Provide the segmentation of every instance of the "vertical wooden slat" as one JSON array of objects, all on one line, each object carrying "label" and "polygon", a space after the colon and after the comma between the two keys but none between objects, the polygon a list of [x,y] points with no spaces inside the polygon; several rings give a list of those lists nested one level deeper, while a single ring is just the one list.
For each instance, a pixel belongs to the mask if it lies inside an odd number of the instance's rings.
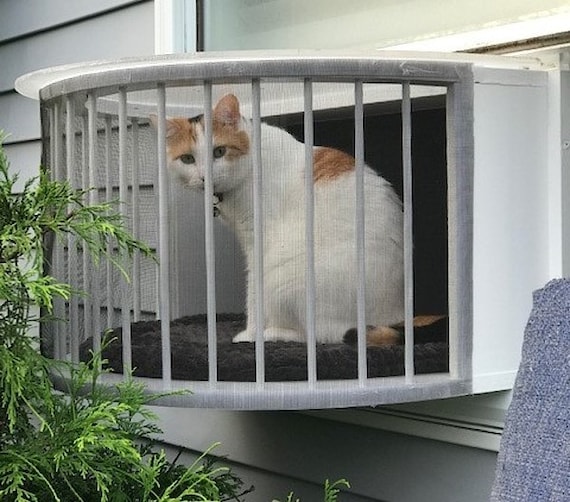
[{"label": "vertical wooden slat", "polygon": [[469,381],[472,377],[472,353],[473,315],[472,311],[473,277],[473,162],[473,96],[472,71],[469,79],[465,78],[462,82],[448,86],[446,105],[447,144],[448,220],[448,278],[449,300],[449,366],[450,376],[455,379]]},{"label": "vertical wooden slat", "polygon": [[[107,202],[110,202],[113,198],[112,156],[112,120],[110,116],[106,116],[104,132],[105,140],[105,197]],[[110,328],[114,327],[114,312],[115,306],[114,302],[113,267],[111,260],[107,260],[105,265],[106,271],[106,294],[107,316],[107,324],[106,328]],[[108,256],[112,256],[113,252],[113,243],[109,240],[106,246],[106,252]]]},{"label": "vertical wooden slat", "polygon": [[255,296],[255,324],[256,332],[255,336],[256,352],[256,381],[258,385],[263,385],[265,377],[264,330],[265,326],[264,299],[264,284],[263,275],[264,271],[263,258],[263,205],[262,201],[263,191],[261,148],[261,88],[259,79],[253,79],[252,84],[252,117],[253,181],[254,231],[254,252],[253,277]]},{"label": "vertical wooden slat", "polygon": [[413,328],[414,296],[413,253],[413,195],[411,142],[412,138],[411,119],[411,107],[410,86],[409,82],[403,82],[402,87],[402,145],[403,179],[404,219],[404,284],[405,296],[404,300],[405,310],[404,335],[405,345],[405,376],[408,381],[414,376],[414,332]]},{"label": "vertical wooden slat", "polygon": [[[62,181],[65,177],[64,173],[63,156],[62,106],[61,101],[57,100],[52,107],[51,126],[52,140],[51,144],[52,150],[52,160],[51,164],[52,176],[56,181]],[[57,358],[65,359],[67,354],[67,343],[65,319],[65,304],[63,298],[57,297],[54,300],[54,315],[56,320],[54,324],[55,334],[55,352]],[[57,240],[53,244],[54,247],[53,264],[54,275],[64,282],[66,280],[64,268],[64,255],[62,243]]]},{"label": "vertical wooden slat", "polygon": [[[140,193],[139,189],[140,181],[139,134],[139,124],[137,118],[131,118],[132,167],[131,179],[132,211],[132,234],[136,239],[140,239]],[[133,302],[133,322],[139,322],[141,314],[141,256],[139,251],[135,250],[133,254],[132,279]]]},{"label": "vertical wooden slat", "polygon": [[363,81],[355,80],[354,88],[355,102],[354,114],[355,126],[355,207],[357,278],[357,338],[358,360],[358,379],[361,386],[365,384],[367,379],[366,329],[366,289],[365,223],[364,178],[364,119],[363,96]]},{"label": "vertical wooden slat", "polygon": [[312,383],[316,382],[317,375],[316,360],[316,287],[315,264],[314,233],[314,216],[315,209],[313,173],[314,125],[313,108],[313,87],[311,79],[305,79],[304,84],[304,131],[305,153],[305,236],[306,258],[306,327],[307,349],[308,381]]},{"label": "vertical wooden slat", "polygon": [[[82,160],[81,179],[81,187],[86,191],[89,187],[89,118],[84,114],[82,118],[81,143]],[[98,353],[101,349],[101,332],[94,332],[92,320],[93,320],[92,304],[89,296],[83,297],[83,317],[84,337],[93,336],[93,351]],[[92,265],[84,242],[81,247],[82,251],[82,263],[83,281],[82,290],[90,293],[93,282],[92,271]]]},{"label": "vertical wooden slat", "polygon": [[[119,126],[119,197],[122,214],[126,217],[128,216],[128,160],[127,156],[128,142],[127,92],[125,88],[120,88],[118,93],[119,105],[119,114],[118,118]],[[121,312],[122,344],[123,367],[125,374],[131,372],[132,368],[131,333],[131,305],[130,290],[127,280],[121,280]]]},{"label": "vertical wooden slat", "polygon": [[[72,97],[66,96],[66,156],[67,180],[71,188],[76,188],[75,172],[76,168],[75,149],[75,105]],[[69,330],[71,334],[70,343],[71,360],[74,362],[79,362],[79,316],[78,312],[79,308],[78,296],[74,293],[69,300]],[[75,235],[69,234],[67,240],[68,252],[68,273],[69,283],[73,290],[78,290],[77,269],[78,263],[76,241]]]},{"label": "vertical wooden slat", "polygon": [[158,192],[159,226],[159,294],[161,329],[162,357],[162,378],[165,388],[170,387],[172,378],[171,361],[170,316],[170,278],[169,274],[170,264],[170,250],[168,216],[168,206],[169,184],[167,169],[166,144],[166,93],[164,84],[157,84],[157,111],[158,165]]},{"label": "vertical wooden slat", "polygon": [[[96,97],[92,91],[87,98],[88,126],[88,179],[90,191],[89,192],[89,205],[97,205],[99,201],[98,193],[97,160],[97,145],[98,139]],[[99,275],[94,262],[90,261],[91,286],[90,293],[92,308],[93,323],[92,328],[94,333],[102,334],[101,323],[101,300]]]},{"label": "vertical wooden slat", "polygon": [[208,349],[209,381],[214,384],[217,380],[217,346],[215,268],[215,248],[213,214],[213,128],[212,105],[212,85],[207,81],[204,85],[204,129],[206,141],[204,192],[205,226],[205,243],[207,288],[207,311],[208,333]]}]

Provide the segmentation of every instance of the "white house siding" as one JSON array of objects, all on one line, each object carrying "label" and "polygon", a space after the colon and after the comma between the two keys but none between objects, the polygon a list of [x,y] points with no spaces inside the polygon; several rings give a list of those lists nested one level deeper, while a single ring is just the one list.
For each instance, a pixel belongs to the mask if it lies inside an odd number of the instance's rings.
[{"label": "white house siding", "polygon": [[0,128],[10,135],[4,145],[13,170],[21,172],[21,179],[36,175],[40,160],[40,127],[38,103],[20,96],[14,89],[14,81],[20,75],[38,69],[57,65],[89,60],[152,54],[154,50],[154,5],[152,1],[94,0],[20,0],[2,2],[0,6],[0,104]]},{"label": "white house siding", "polygon": [[213,451],[219,455],[227,455],[246,482],[257,486],[256,491],[247,498],[248,502],[267,502],[279,496],[284,501],[287,490],[293,490],[303,502],[323,501],[321,483],[326,479],[348,478],[351,483],[351,495],[343,495],[340,500],[344,502],[382,501],[399,502],[482,502],[488,499],[493,476],[496,456],[494,452],[393,433],[290,412],[238,412],[215,410],[179,410],[175,413],[166,408],[157,408],[162,420],[160,424],[166,431],[165,437],[171,444],[179,444],[196,451],[202,451],[215,442],[223,443]]}]

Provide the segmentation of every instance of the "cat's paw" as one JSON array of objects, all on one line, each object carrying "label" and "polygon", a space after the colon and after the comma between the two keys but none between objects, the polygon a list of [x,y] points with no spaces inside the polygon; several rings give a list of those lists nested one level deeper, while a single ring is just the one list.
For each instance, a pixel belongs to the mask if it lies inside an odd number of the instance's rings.
[{"label": "cat's paw", "polygon": [[244,330],[237,334],[232,340],[233,343],[254,342],[255,338],[255,335],[253,331],[248,330]]},{"label": "cat's paw", "polygon": [[304,338],[303,334],[295,330],[283,328],[270,327],[265,329],[264,334],[265,341],[273,341],[296,342],[304,342]]},{"label": "cat's paw", "polygon": [[[291,329],[269,327],[264,330],[264,340],[270,342],[274,341],[297,342],[303,342],[304,340],[302,333]],[[232,340],[233,343],[249,342],[250,343],[255,342],[256,334],[254,330],[244,330],[237,334]]]}]

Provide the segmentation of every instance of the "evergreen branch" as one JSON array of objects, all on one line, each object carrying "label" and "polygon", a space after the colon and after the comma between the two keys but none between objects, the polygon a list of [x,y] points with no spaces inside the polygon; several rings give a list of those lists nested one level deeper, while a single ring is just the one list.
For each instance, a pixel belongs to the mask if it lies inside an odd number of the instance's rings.
[{"label": "evergreen branch", "polygon": [[42,481],[48,489],[53,496],[56,502],[61,502],[61,500],[58,496],[52,484],[43,473],[39,470],[35,464],[23,456],[12,450],[6,454],[13,456],[18,459],[35,473],[38,479]]}]

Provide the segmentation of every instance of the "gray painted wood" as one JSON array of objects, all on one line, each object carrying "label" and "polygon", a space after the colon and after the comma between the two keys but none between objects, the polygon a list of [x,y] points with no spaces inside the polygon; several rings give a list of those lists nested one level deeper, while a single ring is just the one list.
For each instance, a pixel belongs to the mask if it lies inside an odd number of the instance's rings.
[{"label": "gray painted wood", "polygon": [[38,31],[53,29],[64,23],[71,23],[83,18],[99,15],[111,9],[116,9],[136,3],[141,0],[99,0],[95,2],[91,0],[75,0],[71,2],[67,0],[20,0],[16,1],[5,1],[0,8],[1,13],[0,20],[0,43],[18,37],[22,37]]},{"label": "gray painted wood", "polygon": [[[351,483],[351,493],[367,500],[407,502],[478,502],[487,500],[494,475],[496,453],[423,439],[286,412],[235,412],[215,410],[178,410],[174,415],[166,408],[156,408],[162,421],[158,424],[166,431],[165,439],[173,444],[183,444],[190,448],[202,451],[218,440],[222,443],[215,453],[228,456],[231,461],[268,472],[280,478],[319,483],[325,479],[347,478]],[[311,489],[301,483],[297,495],[303,500],[320,500]],[[246,500],[253,502],[272,500],[254,494]]]},{"label": "gray painted wood", "polygon": [[20,144],[13,144],[4,146],[12,170],[19,173],[19,179],[14,189],[18,190],[22,188],[25,181],[32,177],[37,176],[40,163],[41,149],[41,142],[37,141]]},{"label": "gray painted wood", "polygon": [[14,91],[0,95],[0,128],[9,135],[6,141],[7,144],[39,139],[41,134],[40,123],[39,102],[21,96]]},{"label": "gray painted wood", "polygon": [[[130,56],[148,55],[154,53],[153,2],[133,4],[130,8],[117,11],[108,15],[86,20],[72,25],[67,25],[58,30],[45,32],[32,37],[5,44],[0,46],[0,60],[3,70],[0,74],[0,92],[13,89],[16,78],[21,75],[38,69],[63,64],[100,59],[112,59]],[[3,8],[0,6],[0,18],[4,17]]]},{"label": "gray painted wood", "polygon": [[79,0],[72,2],[65,0],[20,0],[0,2],[0,64],[3,70],[0,74],[0,128],[10,134],[6,142],[6,149],[13,171],[20,171],[22,181],[37,174],[40,158],[41,145],[39,141],[40,135],[39,104],[14,92],[14,81],[18,76],[40,68],[92,59],[109,59],[154,53],[154,4],[152,0],[100,0],[96,2],[89,0]]},{"label": "gray painted wood", "polygon": [[[218,465],[230,467],[234,473],[243,481],[243,490],[253,485],[254,491],[246,496],[243,500],[250,502],[265,502],[277,500],[281,502],[285,502],[289,493],[293,492],[295,496],[292,500],[300,499],[307,502],[323,500],[323,491],[324,479],[312,481],[277,474],[264,469],[245,465],[238,462],[234,462],[230,459],[225,459]],[[339,500],[343,502],[378,502],[377,498],[364,497],[344,490]],[[183,450],[179,461],[189,465],[199,457],[197,453],[191,450]],[[168,458],[173,459],[180,450],[176,447],[164,444]],[[211,452],[215,455],[223,452],[223,444]]]}]

